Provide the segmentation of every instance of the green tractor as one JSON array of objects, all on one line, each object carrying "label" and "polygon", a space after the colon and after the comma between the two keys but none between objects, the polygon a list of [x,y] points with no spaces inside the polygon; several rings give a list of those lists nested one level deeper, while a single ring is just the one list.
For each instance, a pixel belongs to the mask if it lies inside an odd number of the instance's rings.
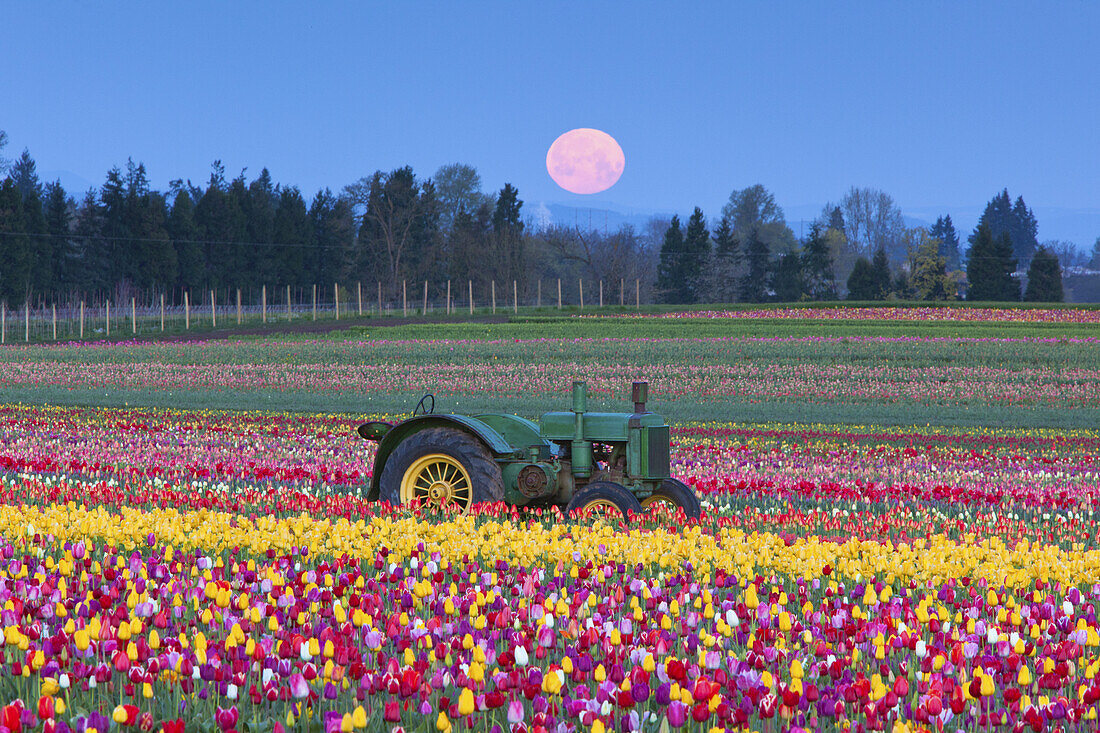
[{"label": "green tractor", "polygon": [[500,501],[526,507],[557,505],[567,512],[590,510],[626,515],[660,501],[683,509],[689,519],[700,516],[700,501],[692,488],[670,476],[669,426],[661,416],[646,410],[648,387],[645,381],[632,384],[633,414],[587,412],[587,384],[574,381],[572,411],[544,413],[538,424],[515,415],[492,413],[470,416],[434,413],[434,396],[426,395],[417,406],[412,417],[396,425],[379,421],[363,423],[356,431],[362,438],[379,443],[368,498],[398,504],[451,505],[452,510],[466,514],[475,503]]}]

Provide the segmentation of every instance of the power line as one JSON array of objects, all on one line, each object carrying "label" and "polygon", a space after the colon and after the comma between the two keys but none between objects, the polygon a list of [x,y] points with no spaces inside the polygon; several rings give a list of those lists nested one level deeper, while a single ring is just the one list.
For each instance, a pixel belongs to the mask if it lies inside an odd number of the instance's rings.
[{"label": "power line", "polygon": [[266,243],[211,240],[202,240],[159,238],[125,237],[113,237],[101,235],[59,234],[0,231],[0,236],[13,237],[48,238],[54,239],[149,243],[169,243],[266,247],[326,248],[331,248],[331,245],[324,245],[305,243],[278,243],[272,242]]}]

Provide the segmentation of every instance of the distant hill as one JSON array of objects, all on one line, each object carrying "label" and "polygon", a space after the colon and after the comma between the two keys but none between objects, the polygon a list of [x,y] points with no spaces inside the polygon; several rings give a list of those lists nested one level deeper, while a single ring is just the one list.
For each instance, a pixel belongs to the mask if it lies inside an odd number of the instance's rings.
[{"label": "distant hill", "polygon": [[[630,224],[640,233],[652,217],[669,218],[677,212],[684,221],[691,212],[658,211],[627,207],[616,203],[594,200],[591,206],[583,207],[551,201],[528,202],[524,209],[526,215],[537,227],[551,224],[612,231],[624,224]],[[1081,252],[1089,252],[1100,233],[1100,209],[1078,209],[1035,206],[1034,211],[1039,223],[1039,241],[1057,240],[1073,242]],[[903,211],[903,218],[907,227],[930,226],[941,215],[950,214],[964,246],[967,238],[977,224],[983,208],[947,207],[917,207]],[[787,222],[797,236],[808,230],[809,224],[822,212],[823,204],[785,206],[784,211]],[[718,212],[707,212],[712,221]]]}]

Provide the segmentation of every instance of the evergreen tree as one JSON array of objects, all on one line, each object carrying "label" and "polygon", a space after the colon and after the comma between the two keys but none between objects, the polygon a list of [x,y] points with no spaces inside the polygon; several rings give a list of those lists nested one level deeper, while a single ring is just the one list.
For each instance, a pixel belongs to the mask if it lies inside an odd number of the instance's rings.
[{"label": "evergreen tree", "polygon": [[886,251],[884,247],[879,247],[875,252],[872,262],[876,286],[876,295],[872,300],[885,300],[891,291],[892,280]]},{"label": "evergreen tree", "polygon": [[841,233],[845,232],[845,223],[842,210],[840,206],[833,206],[829,212],[829,214],[826,229],[836,231]]},{"label": "evergreen tree", "polygon": [[741,282],[741,300],[748,302],[763,302],[767,296],[766,287],[767,277],[770,267],[770,252],[767,242],[759,236],[758,228],[752,227],[748,232],[744,246],[745,272]]},{"label": "evergreen tree", "polygon": [[1024,297],[1024,301],[1035,302],[1064,302],[1064,293],[1060,265],[1057,257],[1047,247],[1040,247],[1035,253],[1031,261],[1028,271],[1028,283]]},{"label": "evergreen tree", "polygon": [[248,249],[253,271],[253,285],[276,285],[274,249],[272,243],[274,239],[274,218],[279,199],[279,187],[274,183],[269,171],[265,166],[257,178],[248,185],[246,216],[246,238],[250,245]]},{"label": "evergreen tree", "polygon": [[101,238],[103,227],[103,210],[99,203],[97,191],[93,188],[86,192],[77,210],[74,237],[77,267],[74,274],[74,285],[82,292],[86,294],[106,287],[104,276],[107,268],[105,243]]},{"label": "evergreen tree", "polygon": [[181,288],[187,290],[200,288],[205,280],[206,265],[204,259],[204,248],[200,240],[201,235],[194,221],[194,204],[191,194],[181,189],[176,193],[167,224],[167,229],[173,245],[177,261],[177,276],[175,284]]},{"label": "evergreen tree", "polygon": [[73,211],[75,207],[74,202],[68,197],[59,180],[47,184],[44,208],[47,232],[49,235],[52,248],[51,273],[50,277],[54,284],[54,290],[61,292],[71,291],[77,285],[76,269],[78,265],[78,252],[74,241],[71,236]]},{"label": "evergreen tree", "polygon": [[350,246],[350,240],[354,233],[354,222],[351,214],[350,203],[345,199],[337,198],[327,187],[316,194],[310,207],[309,215],[313,232],[313,248],[307,257],[312,260],[311,275],[312,281],[327,289],[344,275],[344,257]]},{"label": "evergreen tree", "polygon": [[525,245],[526,241],[523,235],[524,224],[521,219],[521,209],[524,202],[518,198],[518,190],[507,182],[497,196],[492,218],[494,245],[497,257],[497,271],[505,281],[516,280],[520,289],[524,288],[528,269],[526,259]]},{"label": "evergreen tree", "polygon": [[992,301],[1019,300],[1019,283],[1011,277],[1016,267],[1016,261],[1013,257],[1011,240],[1007,232],[995,239],[988,224],[980,223],[971,238],[972,244],[967,257],[967,277],[969,284],[967,299],[971,301]]},{"label": "evergreen tree", "polygon": [[945,259],[945,266],[948,271],[959,270],[961,266],[959,248],[959,238],[952,221],[950,215],[940,216],[931,228],[929,233],[932,238],[939,241],[938,250],[938,255]]},{"label": "evergreen tree", "polygon": [[[1019,264],[1028,262],[1038,246],[1037,236],[1038,228],[1037,221],[1032,211],[1026,205],[1020,196],[1013,205],[1006,188],[988,203],[979,221],[979,225],[984,224],[989,227],[992,239],[996,242],[1006,233],[1009,237],[1012,256]],[[977,234],[977,228],[968,241],[973,245]]]},{"label": "evergreen tree", "polygon": [[880,299],[881,289],[874,267],[871,262],[864,257],[860,256],[856,259],[851,273],[846,283],[848,291],[847,299],[855,301],[867,301]]},{"label": "evergreen tree", "polygon": [[9,177],[0,182],[0,263],[4,263],[0,270],[0,299],[10,307],[22,305],[27,295],[32,270],[31,247],[23,228],[22,197],[14,180]]},{"label": "evergreen tree", "polygon": [[712,235],[714,249],[710,267],[709,290],[707,297],[711,302],[722,303],[732,303],[737,300],[739,293],[739,273],[741,258],[739,240],[732,228],[729,217],[723,217]]},{"label": "evergreen tree", "polygon": [[52,241],[48,234],[47,224],[39,191],[39,187],[35,185],[27,190],[22,203],[22,230],[27,236],[27,242],[30,249],[29,255],[31,266],[28,283],[28,296],[45,294],[54,288],[53,273],[54,258]]},{"label": "evergreen tree", "polygon": [[661,303],[677,304],[686,303],[689,296],[683,271],[683,265],[686,254],[683,234],[678,216],[674,215],[666,231],[660,253],[658,269],[657,289]]},{"label": "evergreen tree", "polygon": [[30,155],[28,150],[24,149],[23,153],[11,168],[10,174],[23,201],[32,193],[36,193],[41,196],[41,189],[36,170],[36,163]]},{"label": "evergreen tree", "polygon": [[206,269],[203,280],[203,288],[239,285],[242,273],[238,270],[239,244],[243,239],[246,230],[244,214],[240,207],[242,182],[234,194],[230,196],[230,186],[225,182],[224,169],[220,161],[215,161],[207,187],[195,207],[194,220],[203,244]]},{"label": "evergreen tree", "polygon": [[132,159],[127,162],[124,222],[130,240],[123,244],[130,266],[123,271],[124,276],[139,288],[165,287],[175,281],[177,270],[176,254],[166,229],[167,209],[163,195],[150,189],[144,165],[134,163]]},{"label": "evergreen tree", "polygon": [[802,254],[802,269],[806,292],[813,300],[835,300],[837,296],[833,265],[832,255],[825,232],[816,222],[811,225],[810,235],[806,242]]},{"label": "evergreen tree", "polygon": [[787,253],[779,256],[776,261],[774,272],[771,281],[776,300],[780,302],[795,302],[801,300],[806,288],[803,281],[802,260],[798,253]]},{"label": "evergreen tree", "polygon": [[709,261],[711,254],[710,236],[704,215],[700,207],[695,207],[687,225],[684,241],[684,261],[681,272],[685,280],[685,303],[699,303],[705,289],[704,282],[704,269]]},{"label": "evergreen tree", "polygon": [[277,268],[274,274],[279,284],[300,285],[313,284],[312,278],[306,270],[306,253],[312,244],[310,221],[305,202],[296,186],[281,187],[279,203],[275,213],[273,239],[276,245],[275,250]]},{"label": "evergreen tree", "polygon": [[89,243],[95,254],[88,259],[94,269],[90,272],[91,278],[98,289],[110,289],[127,276],[132,260],[127,251],[130,241],[130,233],[126,225],[126,185],[121,170],[117,166],[108,171],[106,180],[100,191],[100,239],[92,239]]},{"label": "evergreen tree", "polygon": [[1036,218],[1033,212],[1025,203],[1022,196],[1018,196],[1013,206],[1010,234],[1014,256],[1020,265],[1028,264],[1039,246],[1037,238],[1038,227]]}]

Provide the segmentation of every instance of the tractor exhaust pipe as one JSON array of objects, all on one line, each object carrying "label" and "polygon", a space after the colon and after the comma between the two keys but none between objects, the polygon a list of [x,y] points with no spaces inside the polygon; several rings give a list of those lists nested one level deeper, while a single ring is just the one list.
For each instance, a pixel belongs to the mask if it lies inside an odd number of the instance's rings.
[{"label": "tractor exhaust pipe", "polygon": [[633,382],[632,387],[632,400],[634,404],[634,414],[642,414],[646,412],[646,403],[648,399],[648,382]]},{"label": "tractor exhaust pipe", "polygon": [[572,470],[574,476],[580,478],[586,478],[591,475],[592,461],[592,444],[584,439],[584,415],[587,410],[587,387],[585,382],[573,381],[573,388],[574,436],[571,446]]}]

